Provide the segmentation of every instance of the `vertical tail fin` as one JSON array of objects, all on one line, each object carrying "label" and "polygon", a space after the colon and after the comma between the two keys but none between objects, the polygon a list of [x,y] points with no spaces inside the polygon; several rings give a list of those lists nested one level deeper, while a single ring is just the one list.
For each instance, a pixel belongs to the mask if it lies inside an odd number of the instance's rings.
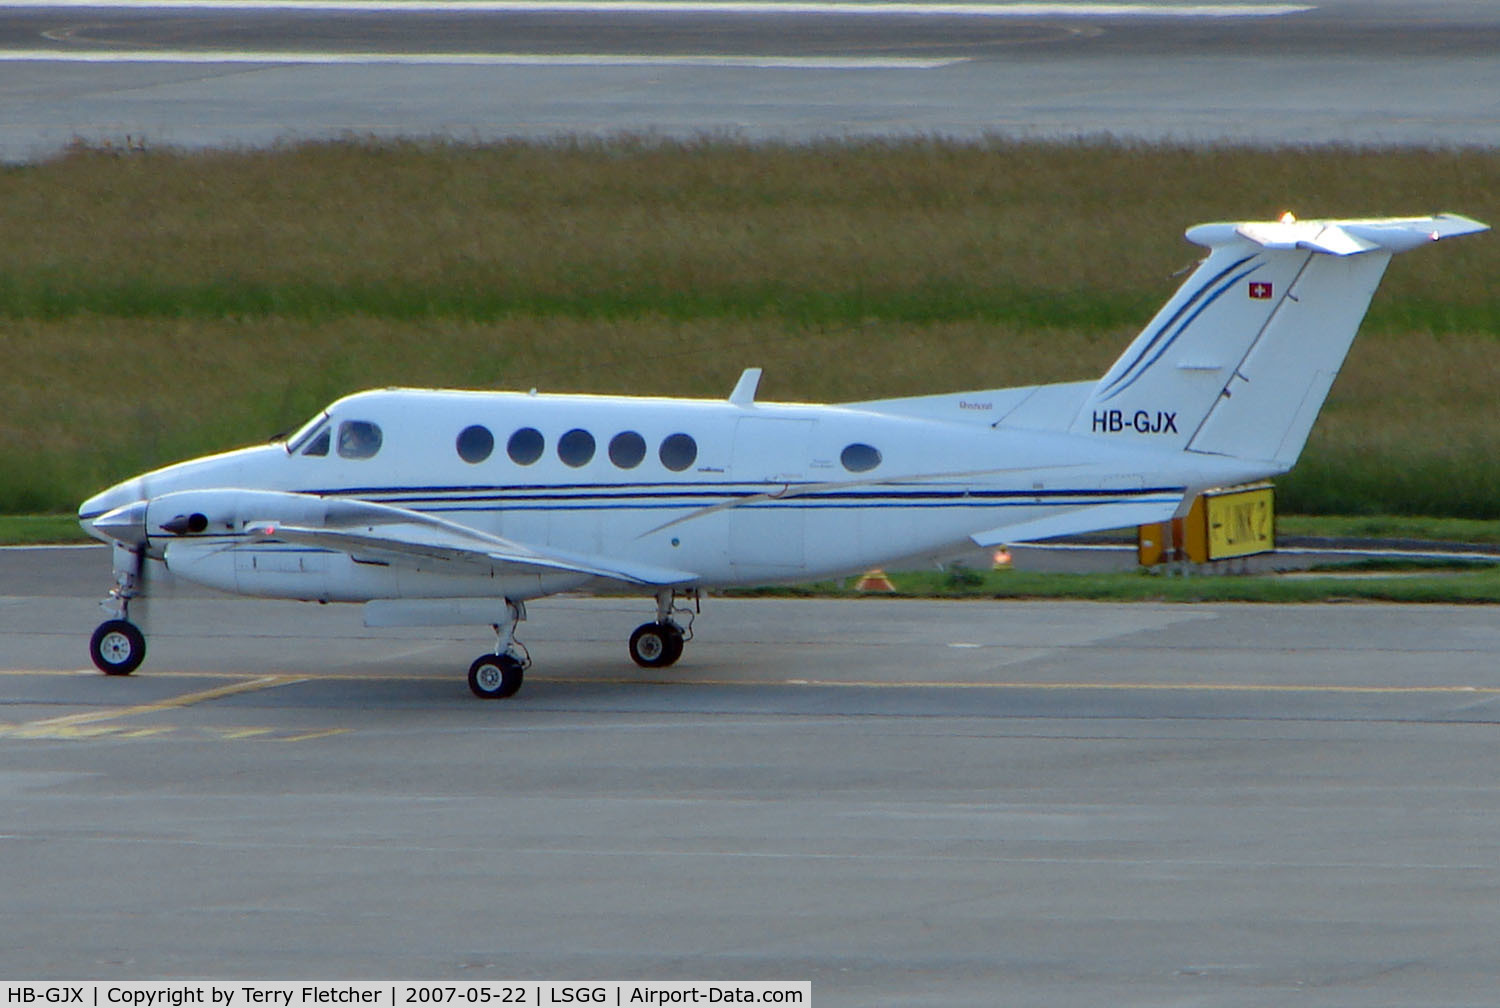
[{"label": "vertical tail fin", "polygon": [[1362,220],[1249,222],[1199,225],[1187,231],[1188,238],[1211,252],[1090,392],[1072,426],[1074,431],[1136,441],[1140,444],[1264,461],[1282,470],[1295,463],[1392,255],[1446,237],[1486,230],[1486,226],[1459,215]]}]

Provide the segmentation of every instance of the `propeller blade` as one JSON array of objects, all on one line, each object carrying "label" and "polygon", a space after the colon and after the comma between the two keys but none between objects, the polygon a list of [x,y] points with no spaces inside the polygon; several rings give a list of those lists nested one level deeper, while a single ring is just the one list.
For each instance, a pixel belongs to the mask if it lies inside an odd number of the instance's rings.
[{"label": "propeller blade", "polygon": [[143,541],[136,545],[132,552],[134,560],[133,576],[136,593],[131,605],[131,620],[144,630],[148,628],[149,607],[147,603],[149,596],[149,573],[152,565],[147,554],[147,544]]}]

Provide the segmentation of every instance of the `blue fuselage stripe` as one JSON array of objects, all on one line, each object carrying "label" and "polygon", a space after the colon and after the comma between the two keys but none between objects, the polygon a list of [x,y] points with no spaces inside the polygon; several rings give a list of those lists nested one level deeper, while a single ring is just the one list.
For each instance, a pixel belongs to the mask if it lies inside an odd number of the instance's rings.
[{"label": "blue fuselage stripe", "polygon": [[744,508],[797,510],[939,508],[1083,507],[1119,503],[1174,503],[1182,497],[1183,487],[1161,487],[1113,489],[1075,488],[1012,490],[941,489],[928,486],[917,489],[826,490],[797,493],[793,484],[783,497],[766,497],[765,485],[738,484],[732,489],[683,488],[659,484],[633,486],[627,493],[616,487],[586,489],[578,485],[553,489],[536,486],[517,487],[405,488],[321,491],[328,495],[352,496],[432,514],[609,511],[682,511]]}]

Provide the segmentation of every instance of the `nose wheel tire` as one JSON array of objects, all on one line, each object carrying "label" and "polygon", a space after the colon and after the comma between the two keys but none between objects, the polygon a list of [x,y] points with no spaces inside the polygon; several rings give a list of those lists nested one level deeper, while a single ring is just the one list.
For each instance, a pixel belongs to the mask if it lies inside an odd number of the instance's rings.
[{"label": "nose wheel tire", "polygon": [[137,626],[125,620],[109,620],[97,627],[90,640],[90,656],[97,669],[109,675],[128,675],[140,666],[145,656],[145,637]]},{"label": "nose wheel tire", "polygon": [[684,636],[682,631],[674,622],[643,624],[632,633],[629,642],[630,656],[635,663],[644,668],[662,668],[674,664],[682,655],[684,648]]},{"label": "nose wheel tire", "polygon": [[476,696],[485,699],[496,699],[512,697],[522,686],[524,667],[520,660],[508,654],[502,655],[484,655],[474,661],[468,673],[469,687]]}]

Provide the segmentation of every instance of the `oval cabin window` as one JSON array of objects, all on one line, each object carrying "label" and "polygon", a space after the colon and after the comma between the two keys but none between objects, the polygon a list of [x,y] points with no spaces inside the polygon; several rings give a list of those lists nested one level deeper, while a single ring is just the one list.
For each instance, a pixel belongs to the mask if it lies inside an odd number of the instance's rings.
[{"label": "oval cabin window", "polygon": [[518,430],[512,434],[508,442],[507,451],[512,461],[519,465],[528,466],[535,463],[542,455],[544,448],[544,439],[541,433],[534,428],[527,427]]},{"label": "oval cabin window", "polygon": [[572,429],[564,434],[559,440],[557,450],[560,460],[570,467],[576,468],[584,466],[593,458],[595,451],[595,439],[589,432],[581,429]]},{"label": "oval cabin window", "polygon": [[633,469],[643,461],[646,451],[646,443],[641,435],[633,431],[626,431],[618,434],[610,441],[608,452],[611,462],[620,469]]},{"label": "oval cabin window", "polygon": [[671,471],[680,472],[690,468],[696,459],[698,449],[695,441],[690,435],[683,433],[674,433],[663,440],[659,452],[659,458],[663,465]]},{"label": "oval cabin window", "polygon": [[848,471],[856,473],[866,472],[875,468],[881,463],[882,459],[881,453],[875,447],[862,443],[854,443],[847,446],[841,454],[841,462]]},{"label": "oval cabin window", "polygon": [[492,453],[494,446],[494,437],[488,429],[479,425],[473,425],[464,429],[458,436],[456,444],[457,452],[462,460],[471,464],[477,464],[486,460]]}]

